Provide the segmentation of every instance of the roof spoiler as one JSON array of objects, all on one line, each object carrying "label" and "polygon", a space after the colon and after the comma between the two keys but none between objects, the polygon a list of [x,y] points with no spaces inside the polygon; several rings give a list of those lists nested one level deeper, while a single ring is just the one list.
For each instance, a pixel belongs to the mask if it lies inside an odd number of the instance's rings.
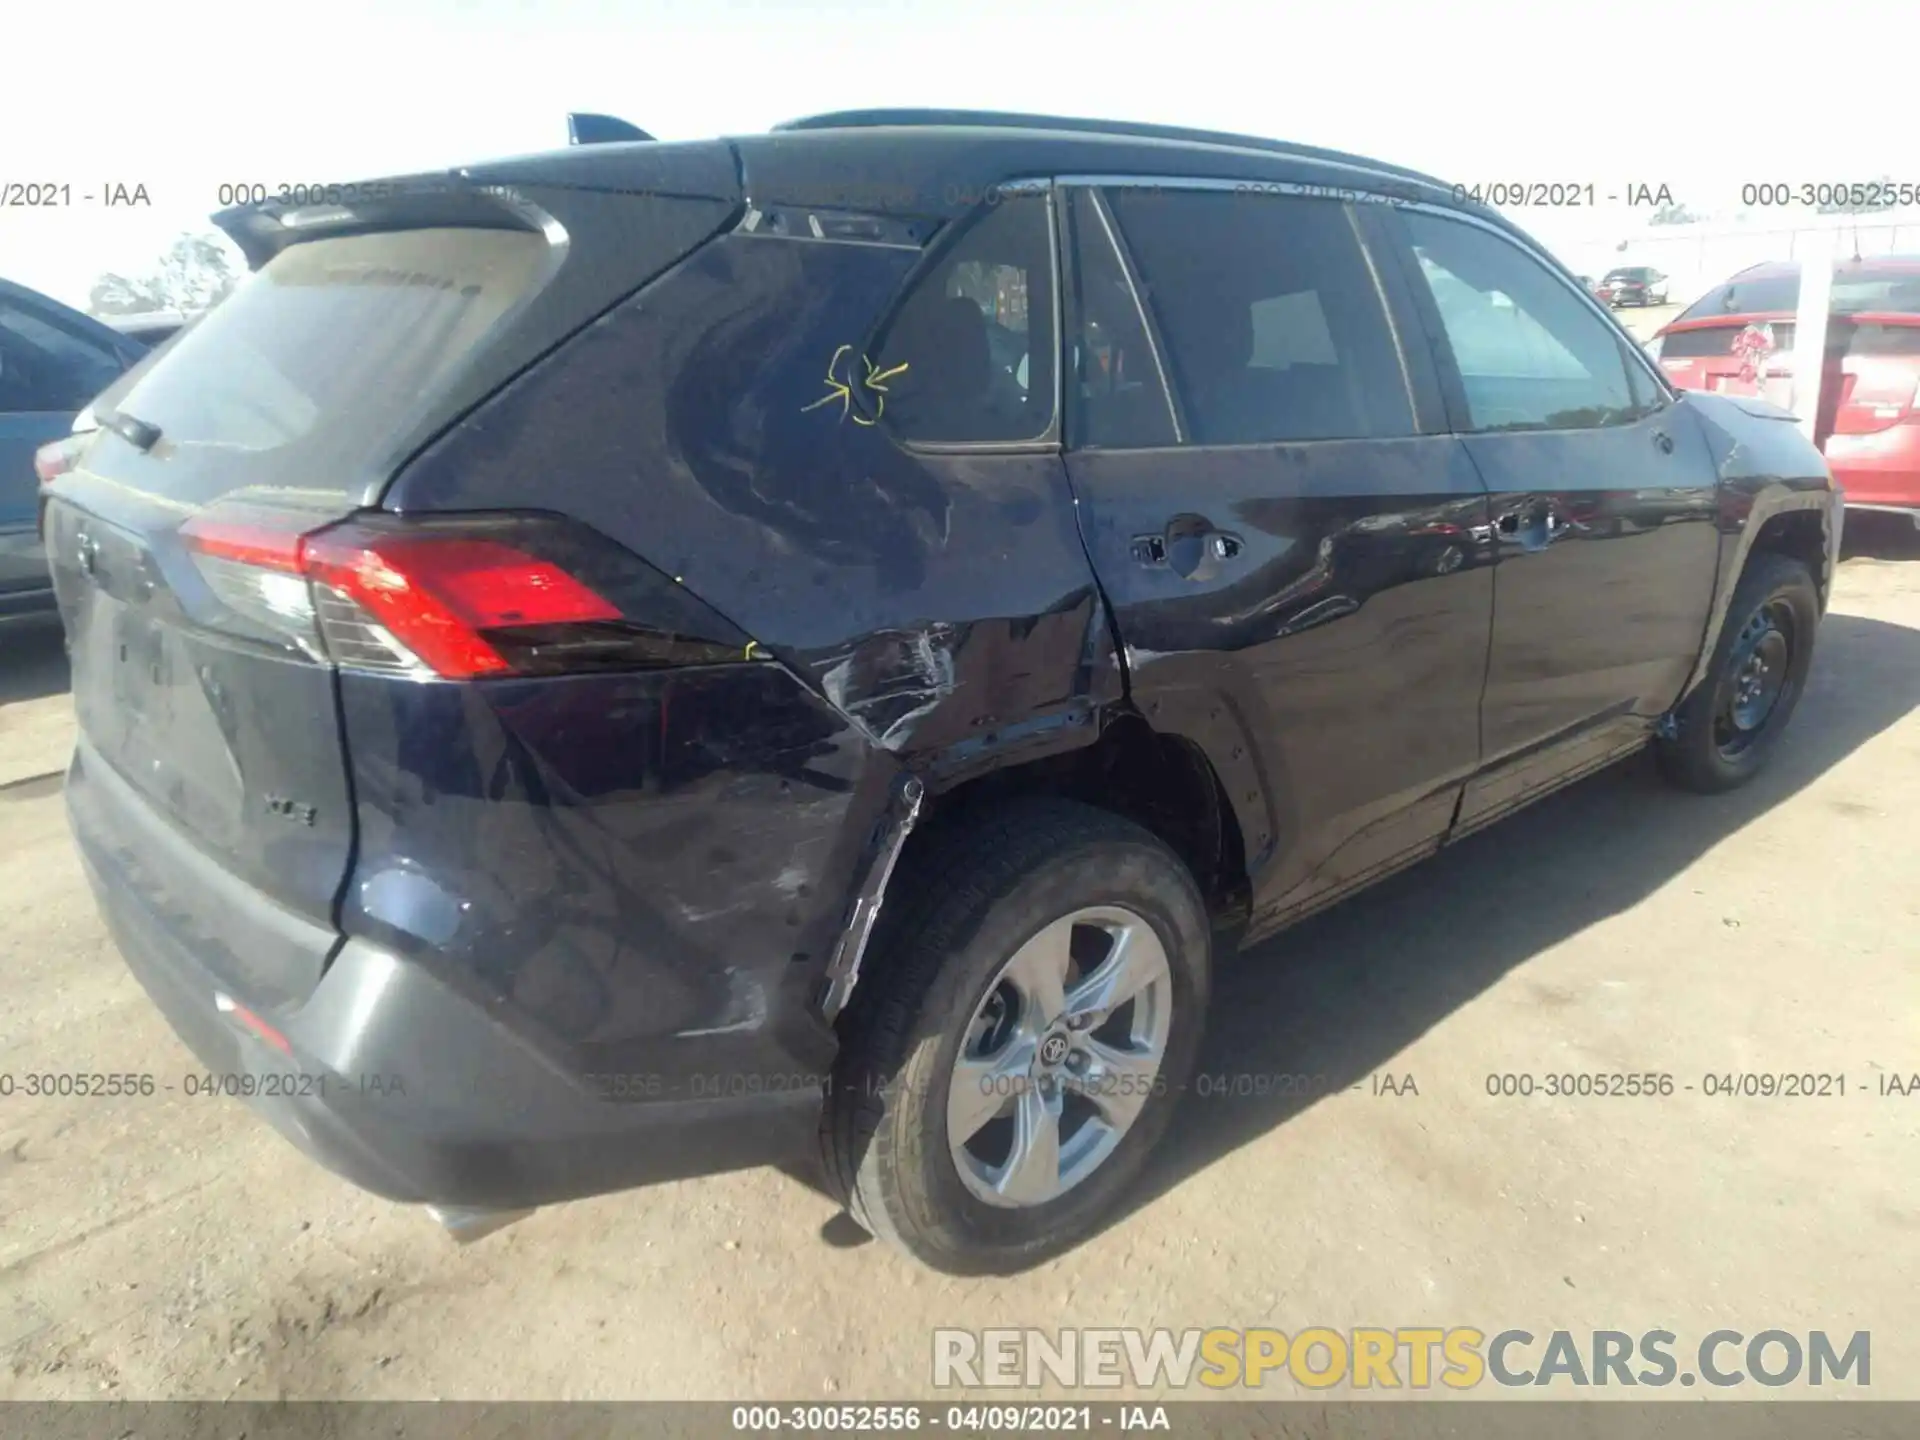
[{"label": "roof spoiler", "polygon": [[581,112],[568,112],[569,145],[582,145],[654,141],[655,137],[627,122],[609,115]]}]

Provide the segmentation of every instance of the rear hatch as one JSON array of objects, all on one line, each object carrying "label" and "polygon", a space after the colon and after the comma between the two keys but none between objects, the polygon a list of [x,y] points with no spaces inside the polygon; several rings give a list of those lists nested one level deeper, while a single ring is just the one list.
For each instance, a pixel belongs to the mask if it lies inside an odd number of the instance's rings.
[{"label": "rear hatch", "polygon": [[295,1003],[313,988],[337,942],[336,905],[352,859],[355,829],[335,670],[355,657],[325,625],[336,597],[302,557],[323,529],[371,506],[410,455],[507,379],[713,234],[735,209],[734,172],[726,147],[637,147],[635,194],[537,182],[535,161],[511,162],[505,183],[476,184],[472,175],[366,186],[369,202],[286,210],[257,206],[219,216],[259,271],[98,409],[100,426],[77,467],[48,485],[47,543],[70,650],[80,739],[69,792],[79,838],[207,968],[255,1005]]}]

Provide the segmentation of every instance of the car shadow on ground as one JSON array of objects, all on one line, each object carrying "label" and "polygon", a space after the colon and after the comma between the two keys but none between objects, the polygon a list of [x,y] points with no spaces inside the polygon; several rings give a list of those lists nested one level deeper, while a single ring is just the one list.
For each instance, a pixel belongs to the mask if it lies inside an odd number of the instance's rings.
[{"label": "car shadow on ground", "polygon": [[36,617],[29,620],[15,621],[0,629],[0,706],[39,699],[65,692],[69,687],[69,673],[63,633],[57,619]]},{"label": "car shadow on ground", "polygon": [[[1171,1132],[1126,1202],[1106,1223],[1115,1226],[1193,1173],[1285,1123],[1327,1093],[1366,1084],[1418,1038],[1534,956],[1640,902],[1722,840],[1793,796],[1920,704],[1920,630],[1836,612],[1824,620],[1807,690],[1769,770],[1746,788],[1716,798],[1683,793],[1661,782],[1647,753],[1620,763],[1238,956],[1217,959],[1214,998],[1197,1074]],[[822,1242],[841,1248],[865,1241],[864,1231],[842,1214],[822,1229]],[[1325,1077],[1303,1094],[1274,1093],[1279,1075]],[[819,1180],[794,1167],[787,1174],[819,1189]]]},{"label": "car shadow on ground", "polygon": [[1842,559],[1920,560],[1920,528],[1904,516],[1878,512],[1854,511],[1847,514],[1843,529]]}]

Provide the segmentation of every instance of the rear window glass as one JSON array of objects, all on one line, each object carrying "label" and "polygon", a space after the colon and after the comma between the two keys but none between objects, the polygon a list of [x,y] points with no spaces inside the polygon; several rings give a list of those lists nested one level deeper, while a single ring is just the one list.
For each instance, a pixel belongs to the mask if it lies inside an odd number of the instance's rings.
[{"label": "rear window glass", "polygon": [[1893,325],[1866,323],[1851,327],[1851,333],[1847,338],[1846,354],[1879,357],[1920,358],[1920,325]]},{"label": "rear window glass", "polygon": [[[1682,359],[1724,359],[1733,356],[1733,342],[1744,332],[1745,326],[1737,324],[1673,332],[1660,337],[1660,356],[1663,361]],[[1793,342],[1793,325],[1788,322],[1776,322],[1771,327],[1775,350],[1791,350]]]},{"label": "rear window glass", "polygon": [[146,456],[118,439],[95,447],[88,468],[111,478],[194,504],[249,486],[329,497],[353,492],[376,477],[364,473],[505,316],[540,285],[551,253],[544,237],[527,232],[475,229],[433,229],[337,238],[296,245],[277,256],[222,304],[179,335],[112,400],[112,407],[160,429],[163,441]]},{"label": "rear window glass", "polygon": [[[1827,346],[1831,353],[1882,358],[1920,358],[1920,325],[1846,322],[1842,321],[1830,325]],[[1733,341],[1744,332],[1744,325],[1732,325],[1674,332],[1661,337],[1661,360],[1698,359],[1724,359],[1733,356]],[[1796,328],[1793,322],[1773,322],[1770,326],[1774,353],[1785,354],[1794,350]]]},{"label": "rear window glass", "polygon": [[[1846,314],[1872,311],[1920,315],[1920,268],[1893,269],[1866,267],[1836,276],[1832,296],[1832,313]],[[1679,318],[1694,319],[1720,315],[1794,311],[1798,308],[1799,278],[1798,271],[1749,279],[1738,276],[1708,292]]]}]

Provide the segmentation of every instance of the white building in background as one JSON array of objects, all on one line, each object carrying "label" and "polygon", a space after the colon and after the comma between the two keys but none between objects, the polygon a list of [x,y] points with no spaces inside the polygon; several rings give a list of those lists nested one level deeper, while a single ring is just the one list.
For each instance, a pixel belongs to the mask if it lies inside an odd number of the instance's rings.
[{"label": "white building in background", "polygon": [[1610,247],[1571,245],[1561,252],[1571,266],[1596,278],[1615,266],[1651,265],[1670,276],[1671,301],[1684,306],[1739,270],[1758,263],[1797,259],[1807,251],[1813,231],[1833,233],[1836,260],[1900,253],[1920,256],[1920,206],[1862,215],[1820,214],[1803,210],[1753,211],[1733,219],[1639,227]]}]

